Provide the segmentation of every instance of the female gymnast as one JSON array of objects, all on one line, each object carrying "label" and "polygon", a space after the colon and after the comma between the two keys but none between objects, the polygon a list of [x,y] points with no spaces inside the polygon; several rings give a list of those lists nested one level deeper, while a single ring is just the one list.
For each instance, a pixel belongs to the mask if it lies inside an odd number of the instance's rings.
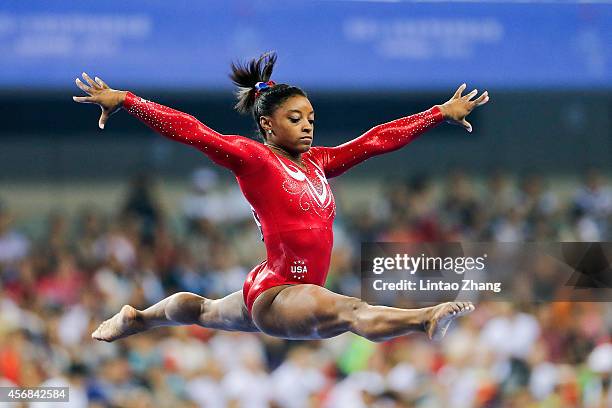
[{"label": "female gymnast", "polygon": [[197,148],[218,164],[232,170],[244,195],[252,207],[255,220],[261,231],[267,254],[266,259],[250,271],[242,289],[221,299],[212,300],[187,292],[177,293],[142,311],[126,305],[115,315],[101,324],[92,334],[93,339],[109,342],[159,326],[197,324],[204,327],[234,331],[257,332],[288,339],[324,339],[349,331],[373,341],[383,341],[415,331],[425,332],[430,339],[442,338],[452,320],[473,310],[472,302],[449,302],[422,309],[406,309],[371,305],[360,299],[337,294],[323,287],[328,271],[333,242],[332,225],[335,214],[334,200],[328,181],[368,158],[399,149],[443,121],[460,125],[470,132],[472,128],[465,118],[475,107],[485,104],[489,98],[486,91],[474,100],[477,90],[461,96],[467,85],[461,85],[450,100],[425,111],[376,126],[355,139],[335,147],[313,147],[314,110],[305,93],[297,87],[270,81],[276,58],[276,53],[268,53],[245,64],[232,64],[230,77],[238,87],[236,109],[242,113],[252,113],[264,143],[243,136],[219,134],[189,115],[142,98],[126,91],[113,90],[97,77],[92,80],[86,73],[82,74],[85,83],[76,78],[76,85],[88,95],[73,98],[76,102],[97,104],[103,109],[98,126],[103,129],[109,117],[121,107],[159,133],[171,139]]}]

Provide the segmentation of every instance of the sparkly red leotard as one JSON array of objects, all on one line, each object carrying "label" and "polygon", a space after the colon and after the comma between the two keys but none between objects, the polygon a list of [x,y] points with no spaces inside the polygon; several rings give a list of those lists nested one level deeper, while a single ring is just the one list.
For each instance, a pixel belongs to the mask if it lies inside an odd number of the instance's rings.
[{"label": "sparkly red leotard", "polygon": [[308,283],[322,286],[327,276],[333,241],[332,224],[335,214],[335,202],[327,179],[338,176],[348,169],[370,157],[398,149],[443,120],[443,116],[439,108],[435,107],[423,112],[376,126],[357,138],[336,147],[313,147],[301,156],[305,169],[300,168],[287,158],[277,155],[262,143],[238,135],[222,135],[207,127],[192,116],[138,97],[128,92],[123,106],[130,113],[164,136],[196,147],[217,163],[231,170],[234,174],[244,195],[252,207],[256,222],[261,229],[267,253],[267,259],[254,268],[249,274],[243,288],[245,304],[250,312],[255,299],[267,289],[278,285]]}]

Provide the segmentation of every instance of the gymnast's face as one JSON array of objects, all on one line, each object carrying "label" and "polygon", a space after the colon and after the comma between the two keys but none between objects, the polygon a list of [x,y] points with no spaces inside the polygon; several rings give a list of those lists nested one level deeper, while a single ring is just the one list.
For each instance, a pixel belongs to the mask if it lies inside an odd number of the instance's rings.
[{"label": "gymnast's face", "polygon": [[[261,117],[261,123],[266,132],[266,142],[282,148],[292,154],[308,152],[313,142],[314,122],[314,110],[308,98],[300,95],[295,95],[285,100],[274,112],[271,117]],[[272,129],[272,134],[267,131]]]}]

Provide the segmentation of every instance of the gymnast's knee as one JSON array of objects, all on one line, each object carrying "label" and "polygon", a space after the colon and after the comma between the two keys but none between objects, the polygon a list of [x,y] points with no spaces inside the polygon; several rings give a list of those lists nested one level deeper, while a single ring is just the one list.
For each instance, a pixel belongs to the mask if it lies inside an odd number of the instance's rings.
[{"label": "gymnast's knee", "polygon": [[194,324],[198,322],[202,314],[209,308],[210,300],[195,294],[187,292],[180,292],[171,296],[165,309],[167,318],[170,320],[180,323],[187,324]]},{"label": "gymnast's knee", "polygon": [[377,330],[375,330],[376,320],[374,315],[370,311],[372,306],[363,300],[357,298],[353,298],[346,304],[347,308],[341,317],[347,321],[348,326],[348,330],[373,342],[381,342],[387,340],[377,335]]},{"label": "gymnast's knee", "polygon": [[360,318],[370,306],[368,303],[361,299],[352,297],[345,300],[340,308],[339,314],[346,319],[350,321],[354,321]]}]

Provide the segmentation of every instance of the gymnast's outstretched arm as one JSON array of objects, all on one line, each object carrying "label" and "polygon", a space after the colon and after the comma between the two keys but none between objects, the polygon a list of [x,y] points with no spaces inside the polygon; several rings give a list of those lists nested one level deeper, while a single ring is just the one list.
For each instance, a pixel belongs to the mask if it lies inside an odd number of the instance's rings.
[{"label": "gymnast's outstretched arm", "polygon": [[336,177],[352,167],[371,157],[399,149],[414,140],[423,133],[444,121],[461,126],[470,132],[472,128],[465,118],[475,107],[485,104],[489,99],[488,92],[484,92],[478,99],[471,100],[477,93],[477,89],[464,96],[460,96],[467,85],[463,84],[457,90],[451,99],[442,105],[437,105],[423,112],[378,125],[355,139],[335,147],[315,147],[313,151],[321,157],[327,178]]},{"label": "gymnast's outstretched arm", "polygon": [[103,109],[99,122],[99,127],[103,129],[109,117],[122,107],[157,132],[173,140],[196,147],[218,164],[231,170],[238,175],[252,172],[260,167],[262,162],[258,157],[258,152],[264,148],[260,143],[245,137],[234,135],[222,135],[200,122],[193,116],[139,97],[129,92],[110,89],[102,80],[96,77],[94,81],[84,72],[83,77],[89,86],[77,79],[77,86],[90,95],[72,98],[77,102],[98,104]]}]

